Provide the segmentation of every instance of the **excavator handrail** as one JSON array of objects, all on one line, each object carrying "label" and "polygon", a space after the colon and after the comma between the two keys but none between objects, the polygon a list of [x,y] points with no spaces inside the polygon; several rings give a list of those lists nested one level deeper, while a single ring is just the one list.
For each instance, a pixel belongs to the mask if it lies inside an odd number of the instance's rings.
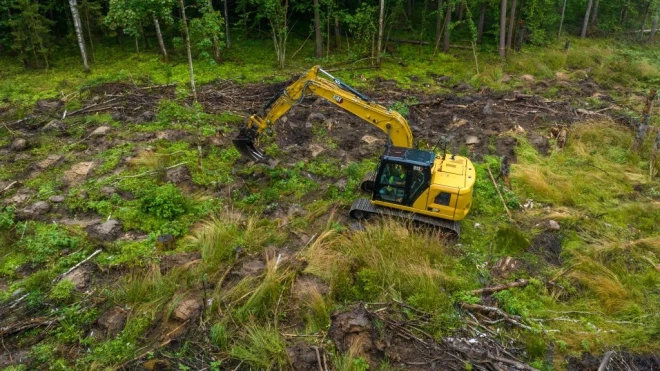
[{"label": "excavator handrail", "polygon": [[[397,112],[373,102],[370,98],[336,78],[316,65],[304,75],[270,100],[264,109],[271,108],[264,117],[255,114],[250,117],[245,125],[233,141],[236,148],[245,156],[257,162],[264,162],[268,157],[254,146],[254,142],[263,131],[275,124],[276,121],[294,106],[300,104],[308,93],[325,99],[377,127],[388,135],[388,141],[395,146],[412,148],[413,144],[412,133],[406,119]],[[319,73],[326,75],[330,80],[320,77]]]}]

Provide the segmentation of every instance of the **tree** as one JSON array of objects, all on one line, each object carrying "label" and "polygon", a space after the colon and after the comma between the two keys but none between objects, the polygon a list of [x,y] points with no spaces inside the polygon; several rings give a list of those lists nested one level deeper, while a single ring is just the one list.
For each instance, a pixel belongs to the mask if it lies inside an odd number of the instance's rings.
[{"label": "tree", "polygon": [[593,0],[588,0],[587,8],[585,13],[582,30],[581,34],[581,38],[585,39],[587,31],[590,18],[589,18],[593,3]]},{"label": "tree", "polygon": [[506,45],[507,49],[511,50],[512,48],[512,43],[515,23],[517,0],[512,0],[509,19],[509,26]]},{"label": "tree", "polygon": [[8,17],[7,23],[10,29],[13,41],[10,45],[11,49],[17,51],[22,60],[25,67],[32,66],[41,67],[39,54],[44,63],[43,67],[49,68],[49,63],[48,59],[49,49],[45,47],[50,38],[50,31],[49,27],[54,23],[42,15],[42,8],[38,3],[31,0],[18,0],[8,5],[6,9]]},{"label": "tree", "polygon": [[286,55],[288,38],[290,33],[289,24],[289,0],[252,0],[253,4],[258,6],[257,19],[263,19],[267,20],[270,27],[277,60],[279,68],[284,68],[286,63]]},{"label": "tree", "polygon": [[442,10],[443,6],[443,0],[438,0],[438,4],[436,14],[436,29],[435,48],[437,49],[438,45],[439,45],[443,30],[443,26],[444,14]]},{"label": "tree", "polygon": [[[201,6],[203,17],[207,26],[212,26],[216,21],[212,18],[221,19],[218,12],[217,14],[213,9],[212,0],[208,0],[206,4]],[[220,29],[215,29],[211,36],[211,40],[213,48],[214,55],[214,59],[217,63],[221,63],[220,47],[220,43],[216,34],[221,32]]]},{"label": "tree", "polygon": [[228,0],[223,0],[224,10],[225,26],[226,42],[226,46],[228,49],[231,45],[231,42],[229,30],[229,24],[228,7],[228,3],[227,5]]},{"label": "tree", "polygon": [[563,0],[563,4],[561,13],[559,29],[558,33],[558,37],[561,37],[562,27],[564,22],[567,0]]},{"label": "tree", "polygon": [[500,11],[500,25],[499,46],[499,50],[500,58],[503,62],[506,58],[505,40],[506,34],[506,18],[507,0],[501,0]]},{"label": "tree", "polygon": [[483,2],[480,9],[480,13],[479,18],[477,32],[477,43],[481,44],[482,43],[484,27],[486,13],[488,4],[485,2]]},{"label": "tree", "polygon": [[320,10],[319,0],[313,0],[314,25],[315,39],[315,57],[320,59],[323,55],[323,36],[321,31]]},{"label": "tree", "polygon": [[[221,62],[220,48],[224,46],[223,37],[224,20],[219,11],[215,11],[211,6],[210,1],[206,0],[198,0],[198,8],[200,16],[192,19],[188,22],[189,24],[191,43],[195,50],[195,54],[206,59],[212,59],[217,63]],[[207,50],[210,48],[212,54],[212,58]]]},{"label": "tree", "polygon": [[653,43],[657,32],[659,20],[660,20],[660,4],[656,4],[656,8],[651,31],[648,42]]},{"label": "tree", "polygon": [[83,63],[84,71],[89,72],[90,71],[85,43],[83,35],[82,25],[79,14],[76,0],[69,0],[69,4],[74,25],[76,36],[79,46]]},{"label": "tree", "polygon": [[378,25],[378,38],[377,49],[376,62],[380,67],[381,57],[382,48],[383,30],[384,14],[385,2],[384,0],[380,0],[380,5]]},{"label": "tree", "polygon": [[191,91],[193,95],[194,102],[197,103],[197,96],[195,84],[193,64],[192,54],[191,50],[190,35],[188,25],[186,17],[185,5],[184,0],[179,0],[180,10],[182,18],[182,27],[184,35],[186,47],[190,78]]},{"label": "tree", "polygon": [[450,35],[451,19],[451,15],[453,8],[453,4],[451,0],[449,0],[447,4],[447,8],[445,20],[444,25],[444,29],[443,52],[445,53],[449,53],[450,49]]}]

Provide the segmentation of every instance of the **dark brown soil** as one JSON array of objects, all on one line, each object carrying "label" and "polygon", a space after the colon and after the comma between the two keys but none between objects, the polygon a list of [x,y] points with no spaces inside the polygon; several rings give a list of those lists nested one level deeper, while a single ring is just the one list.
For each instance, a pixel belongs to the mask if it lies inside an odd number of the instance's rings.
[{"label": "dark brown soil", "polygon": [[531,242],[530,252],[541,256],[546,262],[557,266],[561,265],[561,239],[557,233],[546,231],[534,236]]}]

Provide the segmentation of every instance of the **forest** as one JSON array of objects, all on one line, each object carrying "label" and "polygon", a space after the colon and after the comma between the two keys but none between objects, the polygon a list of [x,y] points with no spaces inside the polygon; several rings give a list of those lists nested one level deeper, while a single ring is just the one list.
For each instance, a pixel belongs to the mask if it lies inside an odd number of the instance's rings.
[{"label": "forest", "polygon": [[[44,370],[258,370],[349,371],[383,370],[578,371],[660,370],[660,120],[658,113],[660,0],[155,0],[0,0],[0,369],[11,371]],[[433,217],[438,198],[409,214],[394,201],[395,211],[360,219],[352,212],[360,199],[373,206],[382,178],[392,187],[394,176],[379,177],[393,156],[392,144],[407,142],[405,154],[430,153],[434,183],[460,161],[472,182],[462,218],[452,231],[438,227],[457,219]],[[268,126],[252,139],[269,161],[247,157],[236,141],[256,124]],[[380,126],[371,115],[393,119],[401,127]],[[417,188],[409,175],[405,192]]]}]

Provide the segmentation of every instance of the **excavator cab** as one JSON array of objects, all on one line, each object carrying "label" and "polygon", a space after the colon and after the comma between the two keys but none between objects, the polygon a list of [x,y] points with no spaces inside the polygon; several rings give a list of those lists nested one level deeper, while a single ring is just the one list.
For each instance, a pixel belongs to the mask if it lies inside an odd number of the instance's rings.
[{"label": "excavator cab", "polygon": [[412,206],[415,202],[424,192],[430,186],[431,172],[435,155],[431,152],[414,149],[389,146],[382,158],[375,180],[372,196],[373,201],[378,201],[406,206]]}]

